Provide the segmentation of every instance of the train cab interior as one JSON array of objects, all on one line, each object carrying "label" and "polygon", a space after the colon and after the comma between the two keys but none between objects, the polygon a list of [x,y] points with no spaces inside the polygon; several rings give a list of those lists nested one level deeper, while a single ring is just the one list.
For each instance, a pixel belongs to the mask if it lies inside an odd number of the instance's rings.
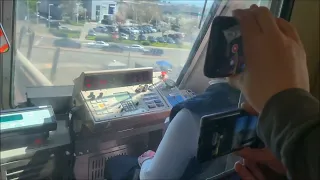
[{"label": "train cab interior", "polygon": [[[139,167],[129,175],[115,177],[110,169],[125,169],[125,164],[107,169],[108,161],[116,157],[133,158],[136,164],[139,156],[149,150],[156,151],[169,125],[172,108],[207,91],[215,88],[217,84],[229,84],[225,79],[212,79],[205,76],[203,72],[212,20],[217,16],[231,16],[233,10],[247,8],[254,4],[268,7],[274,15],[290,21],[297,29],[306,50],[312,95],[319,97],[319,1],[303,0],[242,0],[156,1],[141,1],[137,0],[101,2],[78,0],[59,1],[39,0],[6,0],[0,2],[0,17],[3,30],[0,45],[6,43],[10,44],[9,50],[0,54],[1,156],[1,172],[0,179],[5,180],[100,180],[107,179],[118,180],[122,179],[139,180]],[[239,158],[231,153],[211,161],[210,168],[191,179],[210,179],[215,176],[233,169],[235,163]],[[230,108],[238,107],[241,100],[240,91],[224,92],[224,96],[211,97],[222,106],[224,101],[229,101]],[[144,54],[147,49],[162,48],[163,55]],[[110,45],[117,46],[117,52],[103,50]],[[50,27],[51,22],[59,22],[60,26]],[[104,27],[101,20],[112,23]],[[56,42],[68,39],[68,43],[60,44]],[[117,68],[112,69],[112,63],[118,63]],[[217,107],[213,112],[219,112],[223,108]],[[129,173],[130,169],[119,174]]]}]

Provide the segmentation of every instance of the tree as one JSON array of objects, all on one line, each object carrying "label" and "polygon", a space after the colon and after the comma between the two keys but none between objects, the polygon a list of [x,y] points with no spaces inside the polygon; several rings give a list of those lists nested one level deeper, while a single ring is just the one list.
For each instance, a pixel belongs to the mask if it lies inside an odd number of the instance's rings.
[{"label": "tree", "polygon": [[[61,3],[61,5],[63,10],[63,14],[69,17],[74,18],[77,13],[77,4],[79,4],[79,12],[81,8],[82,10],[83,8],[80,2],[80,0],[62,0]],[[84,14],[84,10],[83,10],[83,14]],[[79,13],[80,15],[80,12]]]},{"label": "tree", "polygon": [[121,2],[117,4],[119,5],[118,10],[119,14],[126,19],[131,19],[137,21],[136,23],[150,23],[155,20],[160,21],[162,17],[162,12],[159,6],[156,2],[159,2],[159,0],[151,0],[147,1],[135,0],[131,2]]}]

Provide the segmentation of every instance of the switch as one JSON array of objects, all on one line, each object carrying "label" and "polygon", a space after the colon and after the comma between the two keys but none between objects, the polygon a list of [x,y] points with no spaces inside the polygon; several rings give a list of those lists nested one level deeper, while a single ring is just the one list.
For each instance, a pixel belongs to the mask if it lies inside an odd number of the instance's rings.
[{"label": "switch", "polygon": [[93,91],[92,93],[91,91],[90,94],[86,97],[89,98],[91,99],[94,95]]},{"label": "switch", "polygon": [[97,98],[102,98],[103,96],[103,92],[100,92]]},{"label": "switch", "polygon": [[50,157],[52,158],[56,155],[53,154],[51,154]]},{"label": "switch", "polygon": [[35,139],[34,142],[35,145],[39,145],[43,144],[43,143],[42,139]]},{"label": "switch", "polygon": [[65,151],[65,153],[68,157],[70,154],[70,152],[69,151]]}]

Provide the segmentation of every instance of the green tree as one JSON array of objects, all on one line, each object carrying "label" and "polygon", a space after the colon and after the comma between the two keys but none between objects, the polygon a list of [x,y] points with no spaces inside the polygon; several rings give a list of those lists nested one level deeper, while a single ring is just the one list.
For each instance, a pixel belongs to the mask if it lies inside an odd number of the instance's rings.
[{"label": "green tree", "polygon": [[61,3],[62,8],[63,12],[64,15],[69,17],[74,18],[76,13],[77,4],[79,4],[79,8],[83,7],[81,5],[81,1],[79,0],[62,0]]}]

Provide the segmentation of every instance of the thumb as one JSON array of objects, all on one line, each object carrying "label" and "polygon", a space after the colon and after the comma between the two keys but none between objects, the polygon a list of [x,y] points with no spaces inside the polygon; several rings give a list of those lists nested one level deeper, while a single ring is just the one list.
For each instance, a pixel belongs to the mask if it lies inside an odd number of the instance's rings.
[{"label": "thumb", "polygon": [[256,111],[249,103],[245,102],[241,104],[241,108],[244,109],[244,110],[252,115],[258,115],[258,113]]},{"label": "thumb", "polygon": [[247,148],[243,148],[243,149],[236,152],[236,155],[240,156],[245,159],[252,161],[261,163],[265,163],[273,159],[274,158],[272,154],[264,148],[262,149],[253,149],[246,147]]}]

